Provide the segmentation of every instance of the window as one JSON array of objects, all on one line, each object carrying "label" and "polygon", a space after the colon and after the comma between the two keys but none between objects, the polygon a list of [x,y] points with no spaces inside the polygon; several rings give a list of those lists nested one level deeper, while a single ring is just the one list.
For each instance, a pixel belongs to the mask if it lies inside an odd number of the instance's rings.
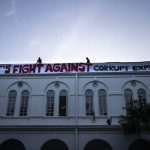
[{"label": "window", "polygon": [[16,101],[17,93],[15,90],[13,90],[9,92],[8,97],[8,103],[7,112],[7,116],[13,116],[14,114],[15,109],[15,105]]},{"label": "window", "polygon": [[94,115],[93,106],[93,91],[89,89],[85,91],[86,107],[86,115],[89,116]]},{"label": "window", "polygon": [[54,100],[55,94],[53,90],[49,90],[47,93],[46,97],[47,99],[47,105],[46,112],[46,116],[53,116],[54,110]]},{"label": "window", "polygon": [[133,93],[131,89],[125,89],[124,93],[125,99],[125,103],[127,108],[133,105]]},{"label": "window", "polygon": [[99,103],[100,115],[107,115],[107,105],[106,101],[107,95],[106,91],[103,89],[101,89],[98,91]]},{"label": "window", "polygon": [[138,89],[137,93],[139,102],[146,103],[146,93],[144,89]]},{"label": "window", "polygon": [[29,95],[29,91],[25,90],[21,93],[21,101],[20,112],[20,116],[27,116],[28,107]]},{"label": "window", "polygon": [[59,116],[66,116],[67,114],[67,102],[68,94],[66,90],[61,90],[59,96]]}]

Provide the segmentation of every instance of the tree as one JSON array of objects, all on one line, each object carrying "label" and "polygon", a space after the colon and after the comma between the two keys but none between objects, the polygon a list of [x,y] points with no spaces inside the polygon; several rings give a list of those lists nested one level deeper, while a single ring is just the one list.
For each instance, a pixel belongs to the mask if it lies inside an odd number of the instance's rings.
[{"label": "tree", "polygon": [[138,136],[140,140],[140,138],[141,132],[146,130],[150,130],[150,104],[148,103],[147,103],[140,102],[136,100],[132,103],[134,104],[122,109],[126,109],[127,113],[126,115],[121,115],[119,122],[122,127],[123,127],[124,131],[124,133],[133,134],[131,133],[136,133]]},{"label": "tree", "polygon": [[125,108],[122,109],[124,109],[128,112],[127,113],[126,115],[121,115],[119,122],[120,124],[123,128],[125,134],[137,134],[139,143],[140,143],[141,139],[141,134],[143,131],[147,131],[150,130],[150,104],[148,103],[138,102],[140,101],[134,100],[133,104]]}]

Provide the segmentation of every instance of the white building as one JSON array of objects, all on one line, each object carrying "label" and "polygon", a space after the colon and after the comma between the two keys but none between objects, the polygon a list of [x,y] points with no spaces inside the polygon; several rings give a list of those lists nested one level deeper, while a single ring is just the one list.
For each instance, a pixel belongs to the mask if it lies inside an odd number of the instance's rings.
[{"label": "white building", "polygon": [[[136,62],[134,63],[95,63],[91,64],[81,63],[55,64],[19,64],[9,65],[11,64],[0,65],[0,145],[0,150],[6,150],[10,149],[17,150],[55,150],[57,149],[66,150],[134,150],[135,140],[137,139],[136,135],[124,135],[118,121],[120,115],[127,113],[121,108],[129,104],[132,99],[139,99],[143,101],[150,102],[150,62]],[[141,137],[149,142],[150,138],[149,133],[143,133]],[[111,117],[112,124],[108,126],[108,121]]]}]

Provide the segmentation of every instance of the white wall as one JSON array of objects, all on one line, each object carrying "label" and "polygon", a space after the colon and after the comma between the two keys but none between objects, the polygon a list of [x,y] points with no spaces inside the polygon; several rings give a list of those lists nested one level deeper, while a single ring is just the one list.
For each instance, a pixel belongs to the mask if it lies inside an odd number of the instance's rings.
[{"label": "white wall", "polygon": [[[111,116],[115,118],[119,116],[124,113],[125,113],[122,107],[125,106],[124,98],[124,94],[123,92],[126,87],[130,87],[136,89],[140,88],[140,86],[146,90],[147,94],[147,99],[149,102],[150,92],[150,76],[145,74],[135,75],[114,75],[116,74],[110,75],[104,75],[96,74],[96,76],[91,74],[78,74],[78,77],[76,78],[75,74],[71,75],[58,75],[56,76],[52,75],[46,76],[42,75],[14,76],[2,76],[0,80],[0,108],[1,124],[7,124],[11,118],[14,119],[18,117],[21,119],[19,116],[19,108],[16,108],[18,110],[15,114],[15,118],[6,116],[6,112],[8,97],[7,99],[9,89],[14,89],[18,92],[22,90],[22,89],[17,87],[17,82],[22,81],[24,84],[23,89],[30,89],[30,94],[29,107],[28,116],[23,118],[25,124],[28,124],[29,122],[36,121],[37,119],[36,124],[41,124],[41,119],[46,123],[50,122],[53,124],[60,124],[60,120],[65,123],[71,123],[75,122],[75,111],[76,99],[77,101],[77,112],[79,120],[78,119],[78,124],[89,124],[93,125],[99,123],[106,124],[107,117]],[[68,116],[62,119],[58,115],[58,95],[56,100],[54,116],[51,117],[54,123],[52,123],[49,118],[45,116],[46,102],[46,89],[53,88],[56,92],[57,95],[60,90],[66,88],[68,91]],[[94,105],[96,122],[91,122],[91,118],[85,115],[85,98],[84,93],[86,88],[87,89],[90,88],[96,93],[99,88],[106,88],[108,96],[107,97],[107,102],[108,116],[99,116],[98,100],[95,97]],[[130,82],[132,80],[136,80],[137,84],[136,87],[131,87]],[[55,82],[58,82],[62,85],[58,88],[55,88],[54,85]],[[93,87],[92,82],[98,82],[98,87]],[[113,124],[118,124],[116,120]],[[46,121],[45,121],[46,119],[50,121]],[[34,121],[30,121],[33,119]],[[25,119],[27,122],[25,123]],[[19,97],[18,100],[19,102]],[[19,103],[18,106],[19,107]]]}]

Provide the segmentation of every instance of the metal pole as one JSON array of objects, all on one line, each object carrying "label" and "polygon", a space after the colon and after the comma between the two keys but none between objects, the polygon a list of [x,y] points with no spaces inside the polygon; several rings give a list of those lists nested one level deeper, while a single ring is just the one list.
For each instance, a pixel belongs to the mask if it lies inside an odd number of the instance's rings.
[{"label": "metal pole", "polygon": [[75,77],[75,150],[78,150],[78,75],[76,72]]}]

